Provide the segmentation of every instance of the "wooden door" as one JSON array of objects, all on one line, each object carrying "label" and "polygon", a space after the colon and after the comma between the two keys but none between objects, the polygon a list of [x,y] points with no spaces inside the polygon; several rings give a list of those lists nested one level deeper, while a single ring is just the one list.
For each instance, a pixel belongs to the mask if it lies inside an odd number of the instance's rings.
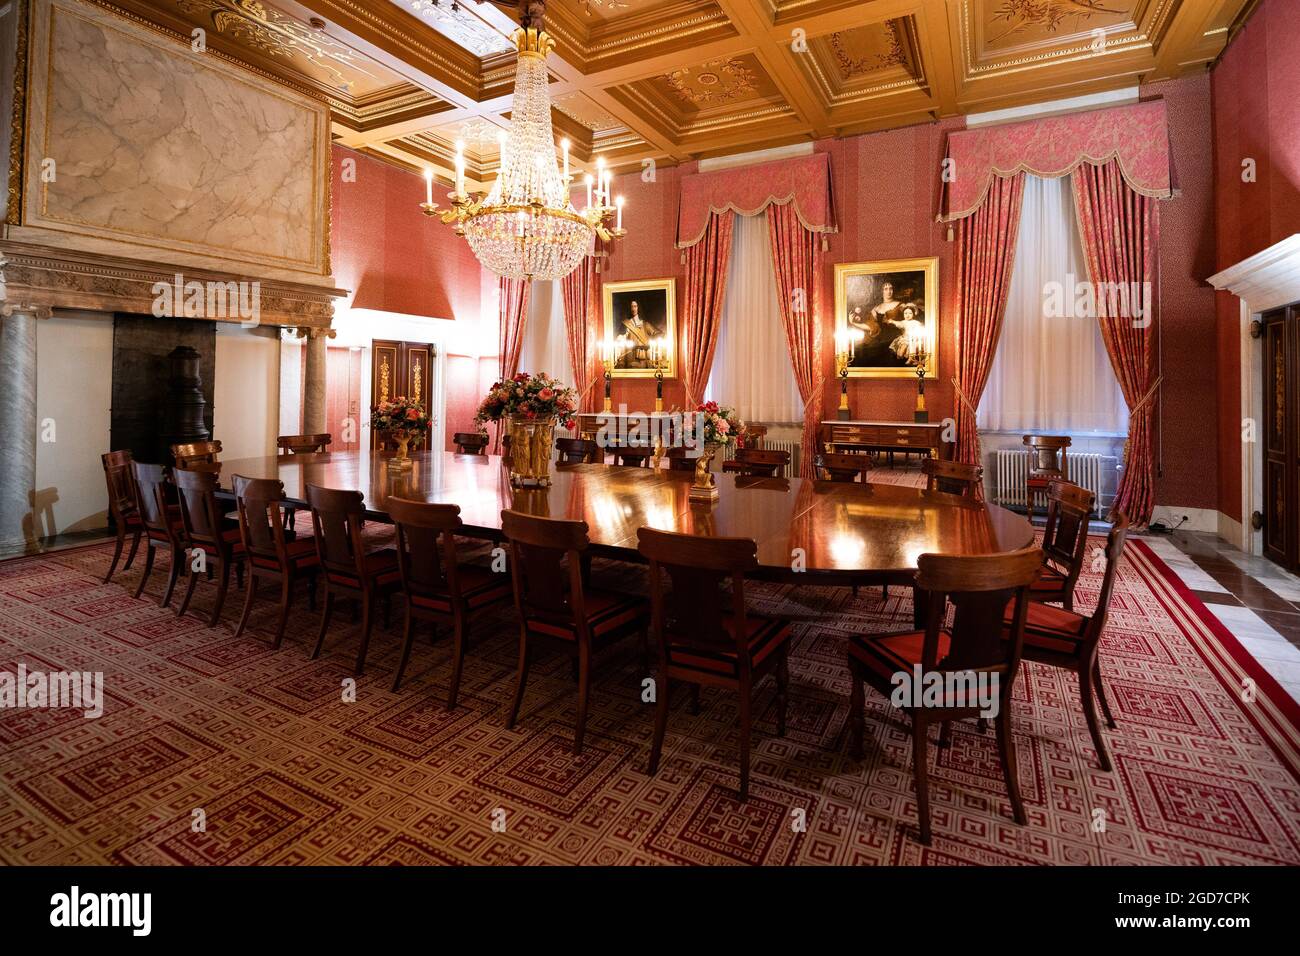
[{"label": "wooden door", "polygon": [[[433,361],[436,354],[433,344],[388,340],[373,340],[372,345],[371,405],[397,397],[406,397],[418,400],[428,413],[432,411],[433,381]],[[377,447],[383,437],[372,432],[372,447]]]},{"label": "wooden door", "polygon": [[327,351],[327,372],[326,431],[332,435],[331,451],[354,451],[359,449],[363,411],[362,407],[361,378],[363,356],[360,349],[343,346],[330,346]]},{"label": "wooden door", "polygon": [[1263,350],[1264,420],[1257,429],[1262,445],[1264,509],[1264,554],[1290,571],[1300,569],[1300,452],[1300,401],[1300,331],[1296,328],[1300,317],[1300,307],[1292,305],[1261,315]]}]

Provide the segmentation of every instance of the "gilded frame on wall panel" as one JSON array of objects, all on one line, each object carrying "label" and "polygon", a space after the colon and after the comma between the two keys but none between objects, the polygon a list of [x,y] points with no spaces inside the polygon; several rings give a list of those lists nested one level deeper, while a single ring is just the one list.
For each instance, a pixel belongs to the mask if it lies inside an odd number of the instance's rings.
[{"label": "gilded frame on wall panel", "polygon": [[626,335],[633,341],[633,347],[619,351],[615,356],[614,378],[655,378],[655,368],[649,357],[647,343],[651,340],[662,337],[666,342],[667,356],[663,371],[664,378],[675,378],[677,371],[677,339],[674,278],[605,282],[602,287],[603,303],[603,339],[607,341]]},{"label": "gilded frame on wall panel", "polygon": [[848,366],[848,377],[883,378],[916,378],[918,346],[925,354],[925,378],[938,378],[938,257],[920,258],[835,265],[835,298],[837,343],[850,329],[862,333],[862,339],[854,345]]}]

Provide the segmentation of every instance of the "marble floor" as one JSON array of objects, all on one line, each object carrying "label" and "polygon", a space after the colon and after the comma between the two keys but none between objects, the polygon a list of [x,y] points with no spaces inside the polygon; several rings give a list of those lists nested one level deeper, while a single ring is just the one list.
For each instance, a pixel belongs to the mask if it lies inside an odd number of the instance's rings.
[{"label": "marble floor", "polygon": [[1255,658],[1296,700],[1300,701],[1300,579],[1265,558],[1248,555],[1209,532],[1176,532],[1169,534],[1143,536],[1143,540],[1152,548]]}]

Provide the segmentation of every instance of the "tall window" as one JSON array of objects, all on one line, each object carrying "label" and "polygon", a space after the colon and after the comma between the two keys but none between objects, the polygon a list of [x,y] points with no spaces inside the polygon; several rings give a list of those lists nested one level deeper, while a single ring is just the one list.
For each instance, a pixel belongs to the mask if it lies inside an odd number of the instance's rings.
[{"label": "tall window", "polygon": [[571,387],[574,381],[568,349],[562,292],[558,281],[534,280],[529,293],[528,313],[521,350],[519,370],[533,374],[543,372]]},{"label": "tall window", "polygon": [[978,410],[977,423],[981,430],[1109,435],[1126,435],[1128,411],[1105,348],[1096,315],[1076,313],[1076,284],[1090,281],[1079,237],[1070,177],[1047,179],[1026,175],[1019,233],[1002,332],[990,376]]},{"label": "tall window", "polygon": [[752,217],[736,216],[719,336],[706,397],[734,407],[744,420],[771,423],[803,422],[803,405],[794,376],[787,339],[781,317],[766,214]]}]

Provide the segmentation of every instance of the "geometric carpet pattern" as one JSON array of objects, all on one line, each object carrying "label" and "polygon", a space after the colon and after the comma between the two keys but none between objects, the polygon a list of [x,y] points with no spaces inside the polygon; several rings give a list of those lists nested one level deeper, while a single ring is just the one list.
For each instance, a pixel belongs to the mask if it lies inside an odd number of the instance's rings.
[{"label": "geometric carpet pattern", "polygon": [[[214,588],[201,585],[185,619],[155,604],[166,576],[156,572],[143,600],[131,599],[139,568],[101,584],[112,549],[101,545],[0,563],[0,669],[103,671],[106,695],[102,718],[87,719],[77,710],[0,710],[0,862],[8,864],[1182,864],[1300,864],[1300,718],[1295,705],[1141,541],[1131,541],[1115,587],[1101,665],[1118,727],[1107,734],[1115,770],[1099,770],[1071,674],[1027,663],[1014,689],[1013,724],[1027,826],[1012,821],[992,733],[981,734],[973,720],[955,725],[950,748],[930,747],[933,845],[918,844],[910,741],[906,721],[869,689],[864,761],[847,756],[848,635],[905,626],[912,615],[908,591],[761,585],[751,588],[757,608],[794,618],[788,734],[775,736],[775,688],[768,678],[757,687],[750,801],[738,804],[737,702],[733,694],[705,688],[697,716],[677,687],[660,772],[646,775],[654,706],[641,701],[643,670],[635,637],[596,658],[585,753],[570,754],[576,690],[567,657],[541,648],[515,730],[502,727],[513,688],[518,633],[508,604],[477,628],[468,654],[456,711],[444,710],[450,655],[448,635],[422,630],[401,691],[389,691],[400,642],[400,597],[389,629],[377,627],[354,700],[344,700],[357,642],[347,614],[337,616],[321,660],[307,659],[318,619],[302,595],[282,649],[269,648],[275,605],[263,602],[242,638],[232,636],[243,595],[233,594],[218,628],[204,626]],[[596,561],[596,578],[625,591],[644,589],[644,569]],[[1077,604],[1090,610],[1101,576],[1088,569],[1079,583]]]}]

